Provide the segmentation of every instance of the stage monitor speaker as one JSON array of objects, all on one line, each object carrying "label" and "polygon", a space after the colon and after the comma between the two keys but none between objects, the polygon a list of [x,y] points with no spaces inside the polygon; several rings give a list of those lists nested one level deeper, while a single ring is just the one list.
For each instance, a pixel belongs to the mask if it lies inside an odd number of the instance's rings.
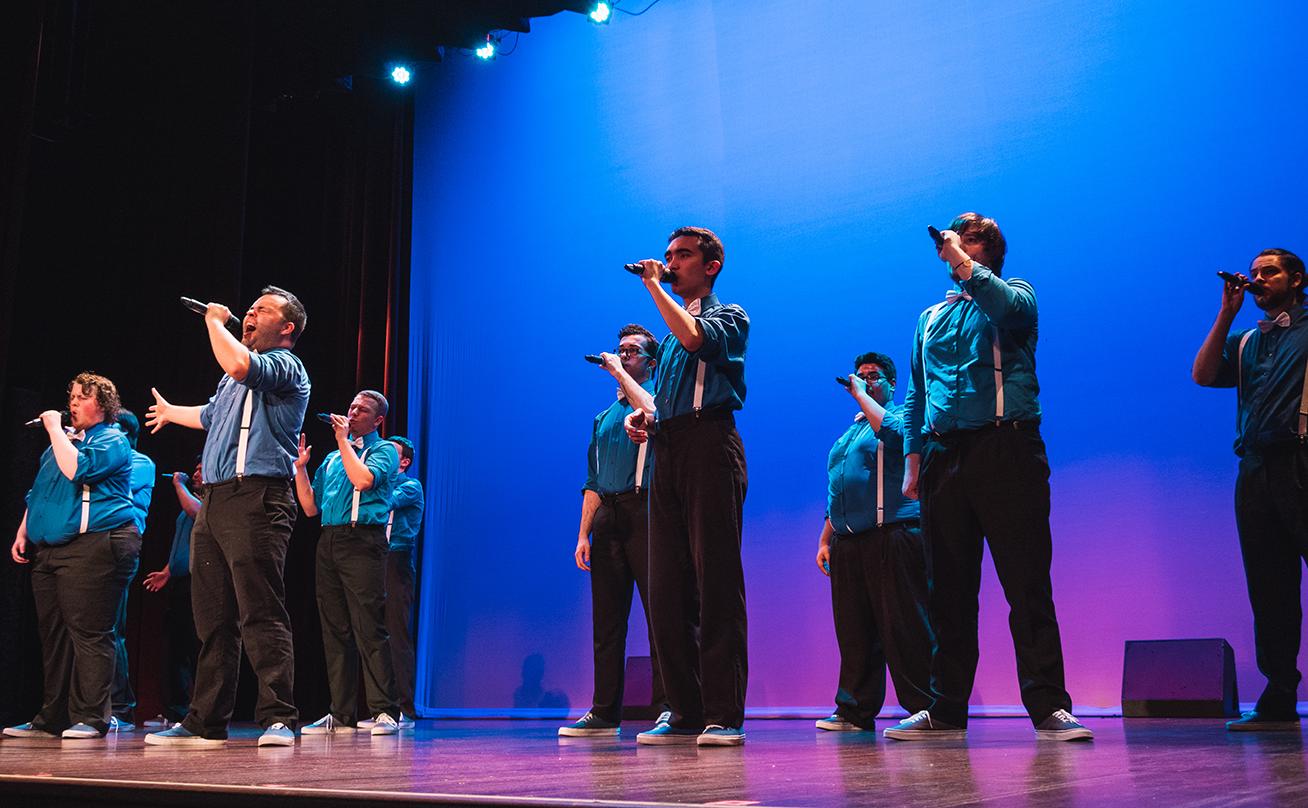
[{"label": "stage monitor speaker", "polygon": [[1127,641],[1125,645],[1122,695],[1123,717],[1230,717],[1238,715],[1238,697],[1233,649],[1223,638],[1208,639]]},{"label": "stage monitor speaker", "polygon": [[662,706],[653,704],[653,674],[650,656],[633,656],[626,659],[622,715],[624,720],[655,720],[662,710]]}]

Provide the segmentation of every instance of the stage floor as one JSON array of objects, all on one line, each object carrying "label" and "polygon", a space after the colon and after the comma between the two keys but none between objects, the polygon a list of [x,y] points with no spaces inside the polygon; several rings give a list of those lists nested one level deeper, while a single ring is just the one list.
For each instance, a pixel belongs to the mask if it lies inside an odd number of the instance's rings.
[{"label": "stage floor", "polygon": [[242,726],[221,750],[176,750],[145,746],[141,732],[90,742],[0,740],[0,793],[22,798],[7,805],[96,801],[117,804],[252,806],[310,800],[317,806],[346,804],[362,800],[402,804],[569,805],[613,803],[808,806],[848,805],[953,806],[980,804],[1039,806],[1159,804],[1171,806],[1308,805],[1308,780],[1303,733],[1227,734],[1218,720],[1085,720],[1097,735],[1092,743],[1038,742],[1026,719],[972,719],[967,742],[901,743],[867,733],[816,732],[810,720],[750,720],[746,725],[748,740],[743,748],[639,747],[633,738],[645,724],[628,726],[619,740],[560,739],[555,721],[425,721],[398,737],[351,736],[303,738],[292,748],[256,748],[257,730]]}]

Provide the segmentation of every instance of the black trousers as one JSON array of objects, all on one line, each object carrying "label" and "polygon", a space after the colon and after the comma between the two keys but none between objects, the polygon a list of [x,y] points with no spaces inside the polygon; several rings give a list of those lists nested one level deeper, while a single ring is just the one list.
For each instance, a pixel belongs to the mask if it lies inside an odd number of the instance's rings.
[{"label": "black trousers", "polygon": [[189,574],[179,576],[172,575],[166,589],[167,607],[164,617],[164,627],[167,645],[163,680],[165,684],[165,716],[170,721],[182,721],[189,712],[192,694],[194,687],[199,642],[196,634],[192,609],[191,578]]},{"label": "black trousers", "polygon": [[1303,561],[1308,560],[1308,447],[1295,443],[1244,455],[1240,462],[1235,495],[1236,517],[1248,591],[1253,614],[1257,666],[1268,682],[1255,708],[1267,716],[1293,719],[1296,715],[1297,688],[1301,678],[1297,665],[1302,626],[1300,591]]},{"label": "black trousers", "polygon": [[416,673],[413,606],[415,590],[414,547],[388,551],[386,558],[385,587],[385,624],[389,639],[388,643],[396,685],[395,691],[399,709],[407,716],[417,716],[415,701],[415,677]]},{"label": "black trousers", "polygon": [[289,480],[248,477],[207,488],[192,534],[192,607],[200,647],[191,709],[182,724],[189,731],[202,737],[225,739],[234,707],[243,644],[259,684],[255,719],[265,728],[277,722],[294,729],[298,719],[293,696],[294,652],[283,578],[286,554],[297,511]]},{"label": "black trousers", "polygon": [[930,707],[930,668],[934,634],[927,613],[928,585],[925,545],[916,521],[875,527],[865,532],[833,536],[830,553],[831,589],[836,636],[841,656],[836,713],[860,727],[871,728],[886,699],[886,667],[888,666],[899,702],[911,714]]},{"label": "black trousers", "polygon": [[967,722],[967,706],[973,687],[978,655],[978,604],[984,539],[987,543],[1010,609],[1009,622],[1013,638],[1022,702],[1036,725],[1059,709],[1071,710],[1071,700],[1065,688],[1060,634],[1052,596],[1049,469],[1043,441],[1036,426],[1007,424],[931,437],[924,451],[919,485],[923,530],[931,565],[930,616],[937,633],[937,646],[932,662],[932,718],[964,728]]},{"label": "black trousers", "polygon": [[137,568],[141,540],[133,523],[109,531],[80,534],[62,546],[32,545],[34,552],[31,580],[43,659],[44,690],[42,708],[32,722],[36,728],[57,734],[74,724],[83,723],[105,733],[111,714],[111,691],[115,666],[114,626],[122,596]]},{"label": "black trousers", "polygon": [[663,425],[653,438],[654,469],[649,506],[650,572],[650,622],[662,681],[675,728],[700,728],[709,723],[738,728],[743,722],[748,670],[745,590],[741,554],[743,505],[748,484],[744,448],[730,415],[723,418],[708,414],[703,419],[687,421],[685,416]]},{"label": "black trousers", "polygon": [[[625,655],[633,586],[638,590],[648,626],[650,622],[649,593],[649,552],[647,494],[634,492],[603,497],[592,523],[590,581],[591,585],[594,656],[594,691],[591,711],[604,720],[616,723],[621,722],[625,675]],[[653,674],[653,704],[664,704],[665,698],[659,674],[657,652],[651,635],[650,640]]]},{"label": "black trousers", "polygon": [[362,655],[366,702],[372,718],[385,712],[398,720],[399,712],[395,694],[396,688],[385,621],[387,539],[384,525],[322,526],[316,553],[316,585],[327,675],[332,704],[331,713],[337,722],[349,725],[356,724],[359,680],[359,660]]},{"label": "black trousers", "polygon": [[124,587],[115,620],[115,667],[111,695],[111,713],[121,721],[135,723],[135,709],[137,702],[130,680],[130,668],[125,634],[129,596],[131,591],[130,582],[135,576],[137,570],[133,568],[129,581],[129,586]]}]

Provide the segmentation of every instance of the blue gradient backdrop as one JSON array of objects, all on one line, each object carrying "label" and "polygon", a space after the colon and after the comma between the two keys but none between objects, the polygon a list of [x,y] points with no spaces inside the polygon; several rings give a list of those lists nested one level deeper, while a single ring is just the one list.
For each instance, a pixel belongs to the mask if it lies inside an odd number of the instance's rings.
[{"label": "blue gradient backdrop", "polygon": [[[949,286],[923,229],[971,208],[998,218],[1011,244],[1006,274],[1033,282],[1041,310],[1040,378],[1053,479],[1054,579],[1071,691],[1079,708],[1118,706],[1124,639],[1224,636],[1235,645],[1244,701],[1261,689],[1232,515],[1234,392],[1198,389],[1189,379],[1190,362],[1217,309],[1216,268],[1240,269],[1265,245],[1306,251],[1303,53],[1308,52],[1303,4],[1044,2],[923,4],[665,1],[645,15],[598,28],[572,13],[537,21],[512,54],[488,64],[458,57],[418,73],[413,240],[411,408],[421,473],[430,495],[423,567],[419,701],[434,710],[484,712],[589,706],[591,676],[589,584],[572,562],[590,417],[612,399],[613,383],[580,355],[614,346],[619,325],[638,320],[663,333],[652,303],[621,263],[662,253],[668,231],[687,222],[715,228],[728,248],[719,293],[751,313],[747,407],[739,421],[751,469],[744,538],[752,655],[748,705],[756,712],[829,705],[837,671],[827,583],[812,562],[823,513],[826,451],[853,415],[850,399],[830,381],[861,350],[885,350],[905,367],[916,316]],[[995,711],[1019,703],[1004,601],[987,560],[975,705]],[[644,632],[635,631],[630,653],[645,652]]]}]

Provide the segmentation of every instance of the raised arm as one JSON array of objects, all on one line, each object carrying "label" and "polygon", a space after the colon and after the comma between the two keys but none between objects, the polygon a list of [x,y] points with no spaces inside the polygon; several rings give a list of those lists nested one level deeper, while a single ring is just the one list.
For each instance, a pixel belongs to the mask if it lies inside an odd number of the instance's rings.
[{"label": "raised arm", "polygon": [[[1221,300],[1218,314],[1209,332],[1197,353],[1192,366],[1192,377],[1197,384],[1204,386],[1215,386],[1221,369],[1224,347],[1232,324],[1244,301],[1245,287],[1227,281],[1223,287]],[[1244,278],[1243,274],[1236,277]]]}]

